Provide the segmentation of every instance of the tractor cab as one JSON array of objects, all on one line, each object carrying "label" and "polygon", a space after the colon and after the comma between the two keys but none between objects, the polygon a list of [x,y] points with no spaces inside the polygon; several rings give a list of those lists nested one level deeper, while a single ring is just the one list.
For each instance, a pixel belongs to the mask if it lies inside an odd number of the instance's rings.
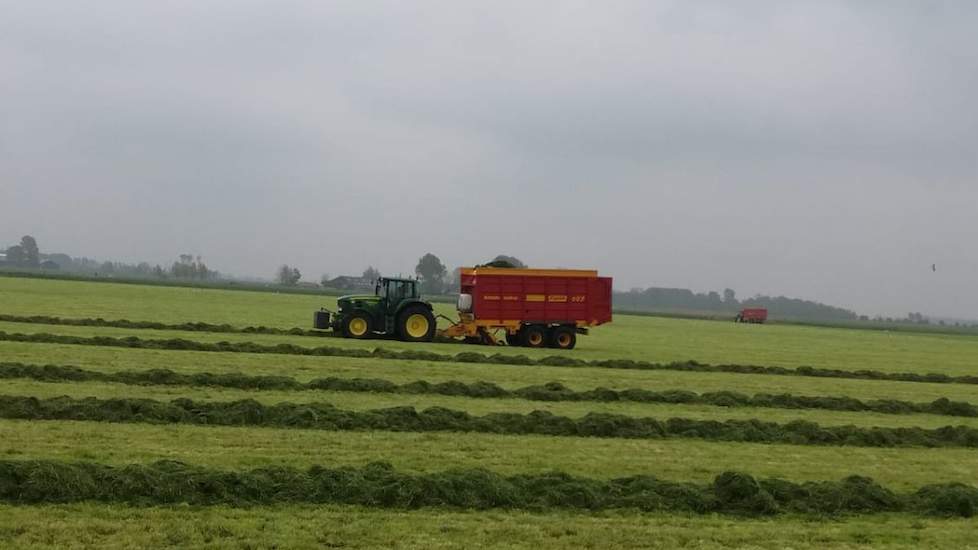
[{"label": "tractor cab", "polygon": [[398,304],[405,299],[420,299],[420,294],[418,291],[417,281],[410,279],[386,278],[379,278],[375,285],[375,295],[386,300],[391,304]]},{"label": "tractor cab", "polygon": [[379,298],[379,304],[380,308],[386,316],[392,318],[400,310],[400,306],[407,300],[415,301],[420,300],[420,295],[418,288],[417,281],[411,279],[389,278],[379,278],[375,284],[375,296]]}]

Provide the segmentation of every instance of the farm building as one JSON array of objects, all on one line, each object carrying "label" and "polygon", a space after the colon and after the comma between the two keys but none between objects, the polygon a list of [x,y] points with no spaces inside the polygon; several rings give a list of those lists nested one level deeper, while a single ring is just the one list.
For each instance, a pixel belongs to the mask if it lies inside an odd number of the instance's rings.
[{"label": "farm building", "polygon": [[374,281],[363,277],[349,276],[339,276],[329,281],[328,287],[343,290],[368,290],[373,288]]}]

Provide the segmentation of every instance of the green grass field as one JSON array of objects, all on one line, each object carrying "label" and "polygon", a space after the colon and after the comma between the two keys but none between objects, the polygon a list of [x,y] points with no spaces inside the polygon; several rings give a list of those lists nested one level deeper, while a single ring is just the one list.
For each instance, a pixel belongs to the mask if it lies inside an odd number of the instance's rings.
[{"label": "green grass field", "polygon": [[[888,488],[909,493],[927,484],[960,482],[973,487],[978,476],[978,449],[770,444],[678,438],[662,440],[375,430],[339,431],[286,428],[0,418],[0,460],[84,461],[117,466],[168,459],[196,465],[239,470],[276,465],[306,468],[314,465],[355,467],[381,460],[407,472],[440,472],[456,468],[483,468],[506,476],[555,471],[599,480],[647,473],[668,480],[704,483],[729,470],[799,482],[837,480],[853,474],[871,477]],[[766,518],[645,512],[629,509],[599,512],[559,509],[531,510],[432,508],[409,510],[355,506],[306,506],[259,502],[249,507],[162,505],[131,506],[112,502],[9,504],[0,503],[0,546],[16,548],[171,546],[233,548],[285,547],[438,548],[507,547],[564,548],[662,547],[846,548],[863,546],[956,548],[972,546],[976,520],[902,513],[819,516],[784,514]],[[132,349],[103,346],[1,341],[0,361],[75,366],[103,373],[167,368],[179,373],[279,375],[306,381],[321,377],[380,378],[394,382],[490,382],[509,389],[555,382],[580,391],[598,388],[790,394],[929,402],[941,398],[978,404],[978,385],[746,374],[513,365],[223,352]],[[612,324],[597,328],[566,356],[584,359],[630,359],[660,362],[694,360],[706,363],[978,375],[978,337],[779,325],[749,326],[725,322],[618,315]],[[937,428],[950,425],[978,426],[978,418],[939,415],[629,402],[545,402],[522,399],[309,390],[245,390],[214,386],[138,385],[109,382],[10,378],[0,380],[0,394],[38,397],[190,399],[206,401],[321,402],[356,411],[399,406],[446,407],[479,415],[495,412],[528,413],[537,409],[575,418],[599,411],[635,417],[760,420],[783,423],[802,419],[828,426]],[[146,321],[228,323],[234,326],[307,327],[314,309],[336,305],[333,299],[319,296],[0,277],[0,313]],[[155,338],[357,348],[422,349],[450,355],[469,350],[546,357],[552,350],[497,350],[448,344],[406,344],[394,341],[88,327],[2,322],[0,332]],[[451,306],[438,304],[441,313],[451,314]]]},{"label": "green grass field", "polygon": [[221,507],[189,508],[132,508],[83,504],[77,505],[13,507],[0,505],[0,544],[37,548],[92,547],[104,548],[163,547],[262,548],[418,548],[459,549],[477,547],[545,549],[574,548],[612,549],[619,548],[856,548],[871,545],[898,548],[973,548],[976,520],[951,521],[904,516],[898,514],[837,520],[802,517],[771,519],[704,518],[616,513],[585,515],[567,513],[487,512],[431,510],[392,512],[359,507],[268,507],[259,511]]},{"label": "green grass field", "polygon": [[640,440],[482,434],[412,433],[379,431],[341,432],[242,427],[162,426],[131,424],[107,425],[93,422],[0,420],[5,438],[0,444],[0,457],[30,459],[55,458],[113,463],[146,462],[163,458],[216,467],[250,468],[274,463],[304,468],[319,463],[353,466],[381,458],[404,470],[429,473],[455,467],[485,467],[504,474],[537,473],[555,470],[601,478],[612,478],[652,471],[664,479],[707,481],[726,470],[744,469],[749,462],[751,472],[763,477],[777,477],[798,481],[834,480],[852,474],[869,476],[891,487],[909,490],[923,485],[974,478],[978,472],[973,449],[959,449],[827,447],[741,443],[716,443],[693,440]]},{"label": "green grass field", "polygon": [[284,402],[304,403],[325,402],[346,410],[366,410],[405,406],[421,409],[441,407],[468,412],[473,415],[508,412],[525,414],[538,410],[575,418],[594,412],[640,417],[648,416],[663,419],[675,417],[708,420],[747,420],[757,418],[770,422],[785,423],[796,420],[807,420],[827,426],[853,425],[863,427],[906,427],[937,428],[949,425],[978,426],[978,418],[956,417],[927,414],[896,415],[866,412],[803,410],[750,407],[729,408],[704,405],[620,402],[546,402],[507,398],[485,398],[477,399],[456,396],[342,392],[317,390],[295,391],[259,391],[212,387],[204,388],[173,386],[132,386],[115,383],[91,382],[56,382],[39,384],[29,380],[9,380],[4,382],[4,393],[8,395],[28,395],[40,398],[64,396],[79,398],[94,397],[104,399],[120,396],[164,400],[170,400],[184,397],[195,400],[214,401],[231,401],[250,399],[269,405]]},{"label": "green grass field", "polygon": [[[708,363],[727,363],[881,370],[889,372],[919,372],[974,373],[978,357],[978,338],[965,335],[919,334],[779,325],[757,326],[712,321],[672,319],[637,316],[617,316],[612,326],[594,328],[592,335],[581,339],[574,355],[584,359],[610,357],[665,362],[693,359]],[[335,309],[335,298],[267,293],[9,278],[0,278],[0,301],[6,314],[158,321],[170,323],[193,321],[231,324],[236,326],[311,327],[312,312],[323,306]],[[31,326],[0,323],[0,330],[114,335],[131,334],[123,329]],[[207,337],[209,341],[289,342],[310,346],[309,338],[254,335],[215,334]],[[408,344],[379,340],[371,343],[397,349],[427,349],[443,353],[458,353],[456,347],[443,344]],[[149,337],[187,337],[186,333],[171,331],[139,331]],[[553,350],[519,350],[529,356],[551,355]],[[451,317],[452,305],[436,304],[436,311]],[[365,346],[361,342],[330,341],[329,345]]]},{"label": "green grass field", "polygon": [[117,348],[36,343],[0,342],[0,352],[6,361],[47,363],[79,366],[107,372],[141,369],[166,369],[189,374],[202,372],[219,373],[244,372],[255,375],[289,375],[301,381],[328,376],[351,378],[381,378],[402,383],[424,380],[435,382],[454,380],[471,383],[487,379],[508,388],[555,382],[580,390],[602,387],[614,389],[640,388],[653,390],[682,389],[699,392],[728,390],[752,394],[762,392],[804,395],[845,395],[861,399],[887,398],[914,401],[931,401],[943,397],[959,401],[974,400],[978,389],[973,385],[759,375],[745,374],[579,368],[569,369],[564,367],[470,364],[443,362],[378,360],[361,358],[288,356],[268,354],[226,353],[132,349],[121,353]]}]

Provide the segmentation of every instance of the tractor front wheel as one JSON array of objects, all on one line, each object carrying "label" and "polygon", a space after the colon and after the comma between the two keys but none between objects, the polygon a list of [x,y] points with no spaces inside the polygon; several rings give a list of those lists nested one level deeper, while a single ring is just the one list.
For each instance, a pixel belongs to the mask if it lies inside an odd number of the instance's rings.
[{"label": "tractor front wheel", "polygon": [[401,340],[411,342],[428,342],[432,341],[436,330],[436,324],[435,319],[431,311],[424,307],[420,306],[414,306],[406,308],[400,315],[398,323],[398,332]]},{"label": "tractor front wheel", "polygon": [[370,317],[364,312],[357,311],[349,315],[345,320],[343,324],[343,331],[346,337],[357,339],[363,339],[369,337],[372,329],[371,326]]}]

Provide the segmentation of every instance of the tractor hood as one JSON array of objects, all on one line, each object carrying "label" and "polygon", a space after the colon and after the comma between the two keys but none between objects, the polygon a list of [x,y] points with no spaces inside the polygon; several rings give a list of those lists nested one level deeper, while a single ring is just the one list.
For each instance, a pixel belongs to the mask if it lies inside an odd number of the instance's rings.
[{"label": "tractor hood", "polygon": [[339,297],[337,300],[338,307],[342,310],[352,306],[358,303],[369,304],[374,304],[380,301],[381,297],[371,294],[358,295],[354,294],[355,295],[347,295]]}]

